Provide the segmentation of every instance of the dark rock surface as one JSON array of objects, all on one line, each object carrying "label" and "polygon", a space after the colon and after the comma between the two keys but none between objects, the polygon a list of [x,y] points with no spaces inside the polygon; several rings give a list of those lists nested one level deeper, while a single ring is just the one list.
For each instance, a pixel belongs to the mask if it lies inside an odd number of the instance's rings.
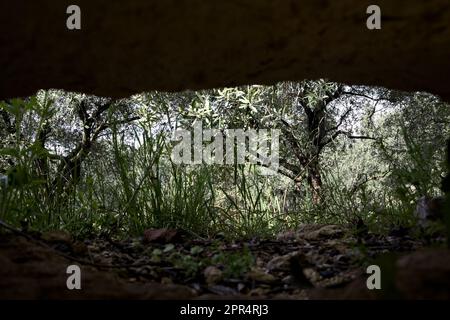
[{"label": "dark rock surface", "polygon": [[230,1],[172,0],[168,1],[150,0],[111,1],[103,0],[77,0],[82,12],[82,31],[70,31],[66,29],[66,1],[34,0],[3,1],[0,5],[0,65],[2,72],[0,99],[33,95],[38,89],[57,88],[95,94],[100,96],[121,97],[155,89],[172,91],[258,83],[271,84],[279,81],[324,78],[345,83],[379,85],[396,89],[428,91],[449,99],[450,55],[450,4],[448,0],[418,0],[376,1],[382,11],[382,30],[370,31],[366,28],[366,10],[371,1],[349,0],[332,1],[322,0],[287,1],[257,0]]}]

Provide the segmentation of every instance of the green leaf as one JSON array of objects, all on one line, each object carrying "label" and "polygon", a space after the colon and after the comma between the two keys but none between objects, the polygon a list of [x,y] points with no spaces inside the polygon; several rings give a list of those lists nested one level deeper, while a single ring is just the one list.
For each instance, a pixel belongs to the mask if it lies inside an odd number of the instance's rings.
[{"label": "green leaf", "polygon": [[163,252],[166,253],[167,253],[173,250],[175,247],[173,244],[167,244],[164,249]]},{"label": "green leaf", "polygon": [[202,252],[203,250],[204,249],[198,246],[195,246],[191,248],[190,252],[192,255],[196,255]]}]

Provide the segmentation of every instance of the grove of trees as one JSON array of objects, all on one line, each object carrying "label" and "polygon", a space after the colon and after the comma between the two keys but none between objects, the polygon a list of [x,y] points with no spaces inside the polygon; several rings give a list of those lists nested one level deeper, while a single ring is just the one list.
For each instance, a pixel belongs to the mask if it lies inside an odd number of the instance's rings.
[{"label": "grove of trees", "polygon": [[[373,228],[381,230],[412,223],[416,200],[423,195],[440,195],[440,182],[446,173],[445,158],[445,142],[450,136],[450,106],[429,93],[403,93],[375,87],[351,86],[319,80],[298,83],[286,82],[270,86],[258,85],[179,93],[154,92],[144,93],[120,101],[55,90],[41,91],[32,97],[0,102],[0,174],[9,178],[0,195],[0,219],[41,229],[64,228],[79,234],[106,233],[137,234],[149,227],[175,227],[197,235],[207,235],[221,232],[230,236],[268,235],[309,222],[353,223],[361,221]],[[191,130],[195,121],[201,121],[204,128],[227,129],[278,129],[280,133],[280,168],[272,175],[262,175],[263,170],[271,170],[261,165],[180,165],[173,162],[170,156],[174,146],[173,135],[177,129]]]}]

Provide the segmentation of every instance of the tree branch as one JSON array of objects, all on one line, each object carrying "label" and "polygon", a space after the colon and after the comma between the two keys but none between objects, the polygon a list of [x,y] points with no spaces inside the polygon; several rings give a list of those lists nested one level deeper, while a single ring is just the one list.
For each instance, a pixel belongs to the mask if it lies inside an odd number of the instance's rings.
[{"label": "tree branch", "polygon": [[342,124],[349,114],[353,109],[351,107],[347,109],[345,113],[341,116],[339,121],[337,125],[325,131],[328,132],[333,131],[339,129],[339,128]]},{"label": "tree branch", "polygon": [[352,135],[348,132],[340,130],[338,130],[328,139],[324,142],[319,145],[320,150],[333,141],[340,135],[345,135],[347,138],[352,139],[371,140],[378,140],[378,138],[368,136],[360,135]]},{"label": "tree branch", "polygon": [[357,96],[366,98],[376,102],[384,100],[385,101],[389,101],[390,103],[390,100],[386,98],[382,97],[377,98],[361,93],[354,92],[350,91],[342,91],[342,94],[345,95]]}]

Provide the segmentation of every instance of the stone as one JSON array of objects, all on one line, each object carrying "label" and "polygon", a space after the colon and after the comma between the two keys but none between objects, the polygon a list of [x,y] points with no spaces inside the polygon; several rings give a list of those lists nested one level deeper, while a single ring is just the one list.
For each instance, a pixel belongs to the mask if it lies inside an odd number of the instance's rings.
[{"label": "stone", "polygon": [[447,0],[422,1],[418,0],[380,0],[376,3],[381,9],[381,30],[368,30],[366,26],[368,3],[357,0],[323,1],[295,1],[247,0],[243,3],[233,1],[213,0],[209,1],[195,0],[176,1],[140,0],[114,2],[105,0],[90,1],[82,0],[76,1],[82,12],[82,30],[66,30],[66,15],[67,3],[50,0],[35,1],[4,1],[0,3],[0,44],[0,65],[3,80],[0,89],[0,100],[33,95],[39,89],[57,88],[115,98],[127,97],[140,92],[154,90],[177,91],[187,89],[201,89],[248,84],[273,84],[279,81],[327,78],[332,81],[354,84],[376,85],[410,91],[429,91],[450,100],[450,41],[450,13]]},{"label": "stone", "polygon": [[399,290],[405,299],[433,299],[450,300],[450,250],[442,249],[428,249],[409,254],[399,259],[396,264],[397,270],[396,275],[396,285]]},{"label": "stone", "polygon": [[269,283],[273,282],[277,280],[274,276],[270,274],[265,272],[262,269],[254,267],[249,271],[247,275],[250,279],[258,282]]},{"label": "stone", "polygon": [[144,232],[143,242],[146,243],[155,242],[168,243],[176,240],[179,235],[177,230],[163,228],[161,229],[149,229],[145,231]]},{"label": "stone", "polygon": [[223,272],[219,269],[218,268],[213,266],[208,266],[204,271],[204,276],[207,284],[209,285],[213,285],[221,281],[223,277]]},{"label": "stone", "polygon": [[277,256],[273,258],[267,263],[266,268],[269,271],[275,271],[273,270],[282,271],[286,271],[290,269],[291,265],[291,259],[300,254],[297,252],[293,252],[282,256]]},{"label": "stone", "polygon": [[298,232],[298,237],[308,240],[315,240],[335,238],[341,238],[344,233],[343,229],[337,225],[320,225],[314,224],[316,225],[306,225],[301,227]]},{"label": "stone", "polygon": [[60,230],[57,230],[53,231],[49,231],[45,233],[42,235],[42,239],[48,242],[50,242],[71,243],[73,239],[72,238],[72,237],[68,232]]}]

